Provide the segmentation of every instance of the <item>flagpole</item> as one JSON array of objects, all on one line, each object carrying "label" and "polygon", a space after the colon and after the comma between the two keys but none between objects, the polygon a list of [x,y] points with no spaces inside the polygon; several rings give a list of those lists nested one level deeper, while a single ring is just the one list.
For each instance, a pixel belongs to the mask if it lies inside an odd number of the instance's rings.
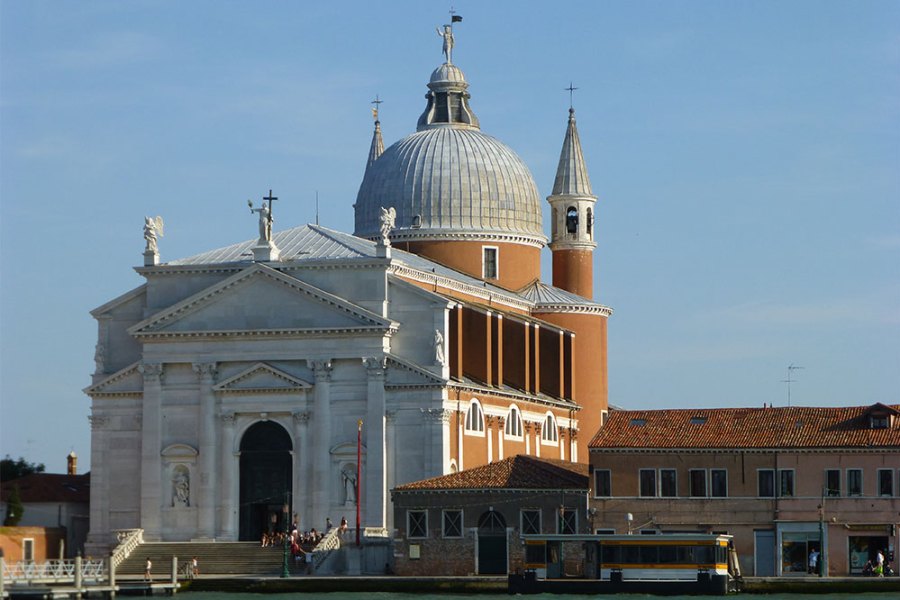
[{"label": "flagpole", "polygon": [[358,548],[360,545],[360,528],[361,524],[360,511],[360,500],[361,466],[361,434],[363,421],[360,419],[358,422],[357,459],[356,488],[355,496],[356,500],[356,544]]}]

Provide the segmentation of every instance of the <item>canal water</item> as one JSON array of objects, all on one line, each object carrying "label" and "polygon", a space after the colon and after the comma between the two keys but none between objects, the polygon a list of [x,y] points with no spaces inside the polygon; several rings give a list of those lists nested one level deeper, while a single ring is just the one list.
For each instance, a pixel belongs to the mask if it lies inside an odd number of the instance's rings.
[{"label": "canal water", "polygon": [[[352,593],[338,592],[323,594],[261,594],[239,593],[197,592],[183,592],[174,596],[178,600],[312,600],[319,598],[330,600],[389,600],[393,599],[406,600],[448,600],[452,599],[467,600],[499,600],[508,596],[504,594],[456,594]],[[763,595],[741,594],[727,598],[742,598],[749,600],[897,600],[897,592],[889,593],[850,593],[828,594],[769,594]],[[699,596],[673,596],[659,597],[634,594],[612,595],[565,595],[542,594],[538,595],[520,596],[523,600],[598,600],[645,600],[659,598],[663,600],[697,600]]]}]

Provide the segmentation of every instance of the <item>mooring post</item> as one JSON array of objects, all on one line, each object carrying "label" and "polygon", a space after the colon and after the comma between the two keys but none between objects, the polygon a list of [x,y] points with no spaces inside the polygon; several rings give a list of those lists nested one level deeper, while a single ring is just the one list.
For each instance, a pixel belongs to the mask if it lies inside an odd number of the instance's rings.
[{"label": "mooring post", "polygon": [[76,600],[81,600],[82,596],[82,557],[78,554],[75,559],[74,574],[74,584],[76,592],[75,595]]},{"label": "mooring post", "polygon": [[114,598],[116,594],[116,566],[112,554],[107,558],[109,567],[108,574],[108,584],[110,588],[110,591],[108,595],[109,598]]},{"label": "mooring post", "polygon": [[4,557],[0,554],[0,598],[5,598],[4,589],[4,577],[3,575],[5,571],[5,561]]}]

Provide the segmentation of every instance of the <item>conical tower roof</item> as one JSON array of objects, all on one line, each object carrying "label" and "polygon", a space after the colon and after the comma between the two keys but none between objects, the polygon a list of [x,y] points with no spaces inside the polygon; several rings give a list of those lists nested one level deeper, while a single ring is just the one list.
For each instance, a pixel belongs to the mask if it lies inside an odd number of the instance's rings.
[{"label": "conical tower roof", "polygon": [[366,170],[384,153],[384,146],[380,124],[380,121],[376,119],[374,125],[374,130],[367,161]]},{"label": "conical tower roof", "polygon": [[586,167],[576,124],[574,108],[569,108],[568,125],[560,156],[556,177],[551,195],[593,196],[588,172]]}]

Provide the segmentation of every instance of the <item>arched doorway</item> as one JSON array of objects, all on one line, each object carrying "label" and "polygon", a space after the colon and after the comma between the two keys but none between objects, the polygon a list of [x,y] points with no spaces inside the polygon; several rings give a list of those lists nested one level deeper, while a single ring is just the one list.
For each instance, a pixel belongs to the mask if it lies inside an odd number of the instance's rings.
[{"label": "arched doorway", "polygon": [[[287,527],[290,516],[292,467],[292,444],[290,436],[282,426],[269,420],[252,425],[243,435],[240,446],[240,514],[239,536],[242,541],[259,540],[264,531],[283,530]],[[288,512],[284,512],[285,505]]]},{"label": "arched doorway", "polygon": [[478,522],[478,574],[507,574],[507,538],[506,523],[504,517],[498,512],[491,510],[482,514]]}]

